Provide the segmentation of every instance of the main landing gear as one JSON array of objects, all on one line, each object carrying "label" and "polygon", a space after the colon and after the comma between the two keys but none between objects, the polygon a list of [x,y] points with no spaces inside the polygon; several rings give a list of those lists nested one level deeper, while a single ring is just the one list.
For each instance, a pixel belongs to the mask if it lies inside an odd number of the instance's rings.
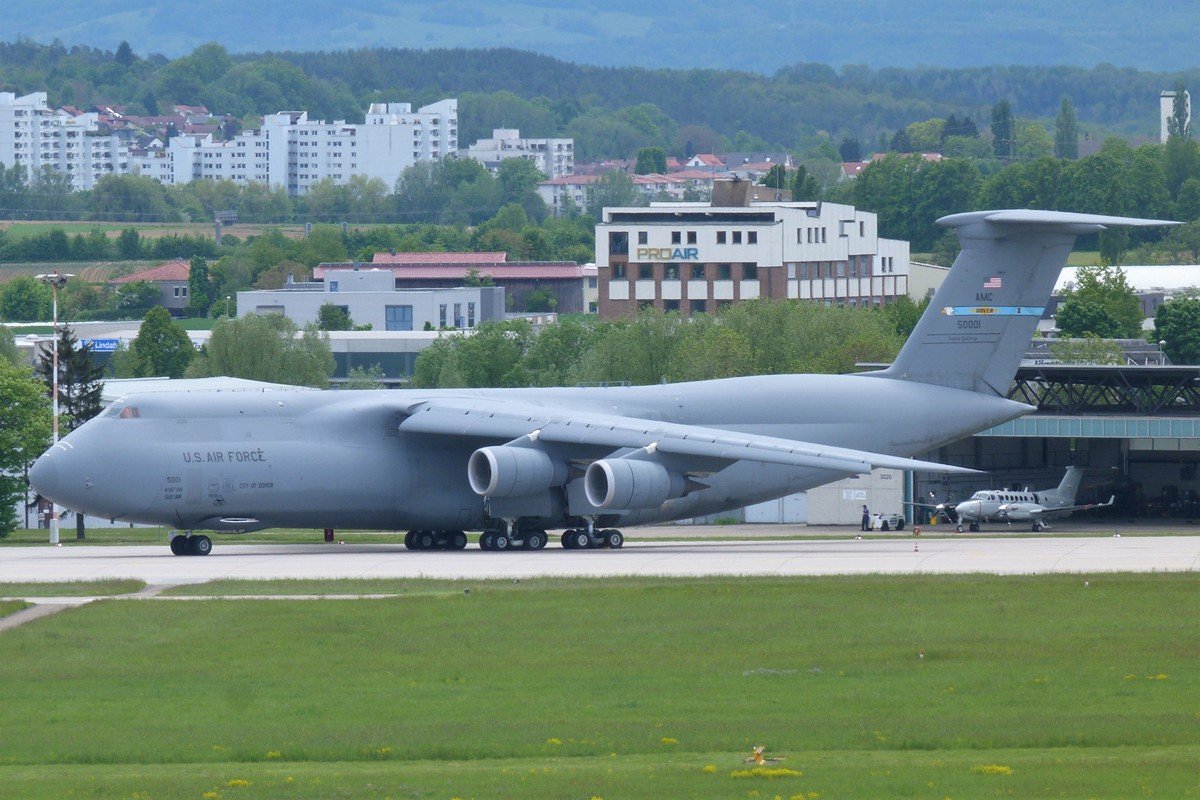
[{"label": "main landing gear", "polygon": [[[969,522],[969,532],[980,532],[980,524],[977,522]],[[963,526],[961,522],[956,525],[956,532],[963,533]]]},{"label": "main landing gear", "polygon": [[562,535],[561,543],[564,549],[580,549],[603,548],[619,549],[624,544],[624,535],[617,529],[592,530],[580,528],[581,529],[568,529]]},{"label": "main landing gear", "polygon": [[467,545],[467,537],[464,531],[458,530],[413,530],[406,533],[404,543],[409,550],[463,550]]},{"label": "main landing gear", "polygon": [[540,550],[546,546],[548,539],[546,531],[539,529],[524,530],[490,529],[484,531],[479,540],[480,549],[486,551],[501,551],[513,549]]},{"label": "main landing gear", "polygon": [[176,533],[170,538],[170,548],[172,553],[177,556],[189,555],[200,556],[206,556],[210,554],[213,546],[210,537],[203,535],[193,535],[191,531]]}]

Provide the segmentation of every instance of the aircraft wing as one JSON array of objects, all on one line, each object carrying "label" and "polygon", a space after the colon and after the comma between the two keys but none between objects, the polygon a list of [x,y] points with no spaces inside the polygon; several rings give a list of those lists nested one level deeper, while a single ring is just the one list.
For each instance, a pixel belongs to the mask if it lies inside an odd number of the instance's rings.
[{"label": "aircraft wing", "polygon": [[527,436],[540,442],[579,446],[606,451],[645,448],[664,454],[732,462],[741,460],[828,470],[836,472],[862,474],[874,468],[886,468],[974,474],[976,470],[901,457],[801,441],[762,436],[726,430],[522,402],[460,398],[419,401],[408,407],[400,431],[512,441]]},{"label": "aircraft wing", "polygon": [[1060,507],[1044,508],[1041,513],[1054,514],[1063,513],[1080,510],[1088,510],[1092,509],[1112,506],[1116,500],[1113,494],[1107,502]]}]

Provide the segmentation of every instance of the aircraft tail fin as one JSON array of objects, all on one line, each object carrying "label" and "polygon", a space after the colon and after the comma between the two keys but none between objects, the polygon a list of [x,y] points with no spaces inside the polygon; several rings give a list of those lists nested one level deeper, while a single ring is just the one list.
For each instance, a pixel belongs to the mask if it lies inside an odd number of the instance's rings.
[{"label": "aircraft tail fin", "polygon": [[956,229],[963,249],[892,366],[870,375],[945,386],[1005,397],[1077,236],[1097,232],[1111,225],[1151,226],[1179,224],[1175,222],[1036,210],[967,212],[940,218],[938,224]]},{"label": "aircraft tail fin", "polygon": [[1056,491],[1060,499],[1068,504],[1074,504],[1081,482],[1084,471],[1081,467],[1072,466],[1067,468],[1066,472]]}]

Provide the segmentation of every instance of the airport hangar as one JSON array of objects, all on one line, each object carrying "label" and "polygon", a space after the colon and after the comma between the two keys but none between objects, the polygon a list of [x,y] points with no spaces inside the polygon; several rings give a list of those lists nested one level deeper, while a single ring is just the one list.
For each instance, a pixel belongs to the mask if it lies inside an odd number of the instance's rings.
[{"label": "airport hangar", "polygon": [[1019,368],[1007,397],[1037,407],[1037,411],[921,456],[937,462],[985,470],[988,474],[974,477],[916,473],[906,476],[906,492],[915,497],[964,498],[979,488],[1043,488],[1057,486],[1067,465],[1087,468],[1077,503],[1102,502],[1115,495],[1113,510],[1100,512],[1116,518],[1200,518],[1200,367],[1153,364],[1094,365],[1025,363]]}]

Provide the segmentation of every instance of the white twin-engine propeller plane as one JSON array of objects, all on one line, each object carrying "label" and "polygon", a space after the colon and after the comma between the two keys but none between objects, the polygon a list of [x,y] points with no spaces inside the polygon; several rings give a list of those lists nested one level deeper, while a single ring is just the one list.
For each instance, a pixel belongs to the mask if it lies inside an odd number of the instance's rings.
[{"label": "white twin-engine propeller plane", "polygon": [[[412,548],[464,549],[467,530],[482,530],[481,549],[542,548],[556,529],[565,548],[619,547],[622,527],[702,516],[772,499],[881,467],[948,472],[964,471],[911,457],[1035,410],[1004,397],[1076,237],[1114,225],[1165,225],[1169,222],[1031,210],[958,213],[938,221],[957,230],[963,251],[893,364],[881,371],[849,375],[768,375],[655,386],[574,388],[148,393],[122,398],[39,457],[29,472],[32,488],[59,505],[105,518],[171,526],[173,553],[206,555],[213,543],[195,530],[233,531],[279,527],[409,530],[406,542]],[[697,210],[694,225],[712,224]]]},{"label": "white twin-engine propeller plane", "polygon": [[971,532],[979,532],[982,522],[1032,523],[1032,531],[1037,532],[1049,527],[1047,519],[1068,514],[1074,511],[1108,507],[1114,503],[1115,496],[1104,503],[1076,505],[1075,501],[1083,473],[1080,467],[1069,467],[1059,485],[1055,488],[1033,491],[1018,491],[1007,489],[977,491],[968,499],[956,504],[941,504],[929,507],[944,512],[952,509],[955,515],[957,532],[962,532],[966,522]]}]

